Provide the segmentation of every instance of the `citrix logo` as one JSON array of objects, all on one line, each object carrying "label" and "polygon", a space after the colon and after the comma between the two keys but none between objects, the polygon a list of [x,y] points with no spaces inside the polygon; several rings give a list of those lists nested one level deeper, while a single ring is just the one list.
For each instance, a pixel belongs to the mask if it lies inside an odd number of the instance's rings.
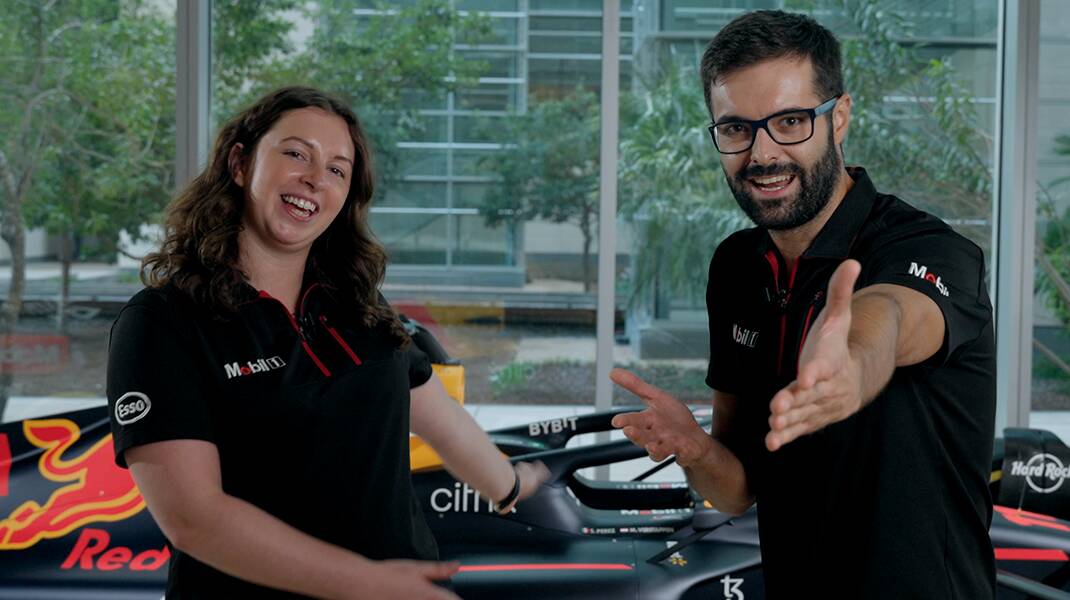
[{"label": "citrix logo", "polygon": [[949,296],[949,291],[945,284],[943,284],[941,278],[928,271],[927,266],[922,265],[920,266],[915,262],[911,262],[908,272],[910,274],[926,280],[934,284],[940,293],[945,297]]},{"label": "citrix logo", "polygon": [[224,365],[226,375],[228,380],[238,376],[245,376],[277,369],[285,366],[286,362],[278,356],[269,358],[247,361],[244,366],[237,362],[234,362]]},{"label": "citrix logo", "polygon": [[[430,496],[431,508],[438,513],[455,512],[460,513],[477,512],[495,513],[495,506],[491,500],[483,498],[479,492],[466,484],[457,481],[451,488],[439,488],[433,491]],[[516,512],[515,505],[510,512]]]}]

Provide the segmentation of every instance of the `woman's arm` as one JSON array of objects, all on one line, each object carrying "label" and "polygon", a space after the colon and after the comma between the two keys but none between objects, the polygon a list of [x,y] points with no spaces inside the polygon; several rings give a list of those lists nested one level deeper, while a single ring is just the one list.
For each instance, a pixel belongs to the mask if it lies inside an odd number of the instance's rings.
[{"label": "woman's arm", "polygon": [[542,464],[517,463],[516,470],[491,441],[489,437],[462,406],[448,396],[439,378],[433,375],[426,383],[411,390],[410,418],[412,431],[429,443],[442,458],[446,469],[457,478],[466,482],[486,497],[496,502],[506,498],[510,493],[518,476],[520,481],[519,500],[531,496],[548,477],[548,473]]},{"label": "woman's arm", "polygon": [[457,600],[456,596],[430,582],[445,579],[457,571],[457,564],[398,560],[376,562],[303,533],[250,503],[224,493],[222,489],[218,451],[214,444],[198,440],[169,440],[133,447],[125,452],[126,461],[151,513],[167,537],[176,548],[213,567],[236,577],[262,585],[324,598],[419,598],[431,600]]}]

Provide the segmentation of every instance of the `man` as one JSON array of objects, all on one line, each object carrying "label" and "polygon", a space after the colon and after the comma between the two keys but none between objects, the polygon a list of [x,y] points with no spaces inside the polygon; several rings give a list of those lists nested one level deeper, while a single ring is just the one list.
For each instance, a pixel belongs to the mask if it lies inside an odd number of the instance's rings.
[{"label": "man", "polygon": [[674,454],[694,488],[724,513],[741,514],[757,501],[766,589],[771,598],[993,598],[995,558],[987,532],[993,510],[987,489],[994,425],[994,342],[982,251],[939,220],[875,189],[864,169],[845,168],[840,148],[848,132],[852,102],[843,85],[839,44],[831,33],[806,16],[763,10],[738,17],[712,40],[701,66],[713,137],[727,181],[737,201],[758,227],[734,233],[717,248],[710,266],[707,296],[711,345],[707,384],[713,389],[714,420],[712,436],[701,430],[684,404],[625,371],[614,370],[612,380],[642,397],[648,409],[614,418],[614,424],[658,461]]}]

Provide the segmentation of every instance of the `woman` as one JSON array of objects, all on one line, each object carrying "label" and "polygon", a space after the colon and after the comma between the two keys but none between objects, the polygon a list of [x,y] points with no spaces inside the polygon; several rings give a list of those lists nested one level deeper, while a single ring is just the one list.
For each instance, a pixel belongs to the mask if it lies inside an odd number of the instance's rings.
[{"label": "woman", "polygon": [[147,287],[128,303],[113,326],[108,367],[108,394],[118,464],[129,467],[154,517],[173,547],[167,598],[257,598],[307,596],[331,598],[456,598],[433,582],[449,579],[458,565],[437,563],[437,550],[412,489],[408,465],[408,432],[419,434],[441,454],[448,469],[508,512],[516,501],[534,493],[545,476],[545,467],[521,464],[514,470],[462,407],[449,399],[425,356],[411,344],[396,315],[377,291],[384,275],[385,254],[366,227],[374,180],[367,143],[356,117],[341,101],[309,88],[283,88],[268,95],[221,128],[207,169],[169,206],[162,248],[145,259],[143,273]]}]

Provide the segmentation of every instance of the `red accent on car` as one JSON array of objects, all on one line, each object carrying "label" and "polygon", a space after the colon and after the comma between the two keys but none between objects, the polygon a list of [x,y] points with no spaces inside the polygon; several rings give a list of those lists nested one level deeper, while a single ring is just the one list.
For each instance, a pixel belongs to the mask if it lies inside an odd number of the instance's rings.
[{"label": "red accent on car", "polygon": [[1055,549],[1029,548],[995,548],[995,556],[996,560],[1016,561],[1068,561],[1070,558],[1063,550]]},{"label": "red accent on car", "polygon": [[0,496],[7,496],[9,492],[9,484],[10,470],[12,462],[11,451],[7,434],[0,434]]},{"label": "red accent on car", "polygon": [[459,572],[482,572],[515,571],[585,570],[620,571],[630,571],[634,569],[630,565],[615,563],[548,563],[544,564],[509,564],[487,565],[469,565],[460,567]]},{"label": "red accent on car", "polygon": [[1070,526],[1068,526],[1054,517],[1019,509],[996,505],[994,509],[1007,520],[1015,524],[1027,527],[1036,526],[1070,532]]}]

